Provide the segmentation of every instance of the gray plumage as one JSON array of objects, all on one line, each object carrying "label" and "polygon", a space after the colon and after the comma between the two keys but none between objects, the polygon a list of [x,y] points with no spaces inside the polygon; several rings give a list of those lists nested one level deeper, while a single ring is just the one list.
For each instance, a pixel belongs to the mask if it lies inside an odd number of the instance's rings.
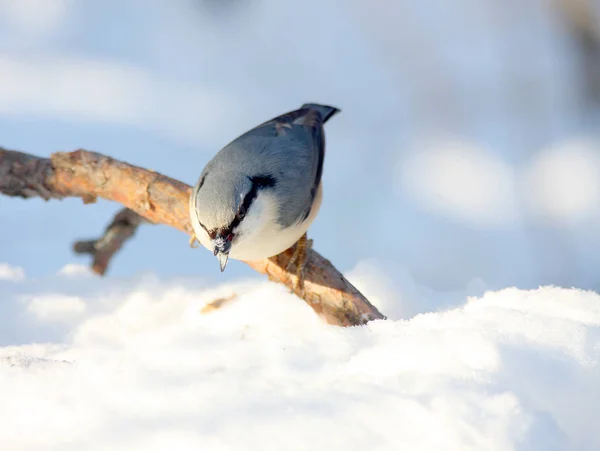
[{"label": "gray plumage", "polygon": [[[277,234],[286,229],[291,234],[297,225],[309,218],[308,225],[314,217],[315,198],[319,195],[325,152],[325,142],[323,124],[340,110],[334,107],[309,103],[296,110],[283,114],[263,123],[243,134],[224,147],[207,163],[194,188],[190,201],[191,218],[197,237],[204,230],[207,236],[202,243],[210,249],[228,254],[230,247],[234,256],[237,241],[244,232],[240,226],[249,210],[255,216],[247,221],[246,227],[262,222],[255,215],[269,214],[268,224],[256,225],[252,230],[246,230],[246,235],[254,235],[252,244],[266,249],[276,247],[277,235],[270,241],[269,233]],[[268,203],[252,210],[253,202],[262,190],[268,191]],[[282,244],[290,239],[289,234],[280,236]],[[259,212],[260,208],[270,208],[269,213]],[[261,254],[257,250],[250,255]],[[208,238],[212,241],[207,245]]]},{"label": "gray plumage", "polygon": [[[203,171],[196,186],[200,188],[196,205],[201,201],[203,210],[211,210],[213,214],[206,217],[204,225],[208,230],[218,228],[233,221],[237,208],[252,185],[247,176],[260,176],[269,175],[274,177],[277,187],[276,196],[282,199],[279,212],[279,223],[283,226],[289,226],[307,215],[321,179],[325,150],[323,124],[339,110],[333,107],[315,104],[304,104],[301,108],[274,118],[246,132],[227,145],[210,160]],[[311,187],[303,190],[302,187]]]}]

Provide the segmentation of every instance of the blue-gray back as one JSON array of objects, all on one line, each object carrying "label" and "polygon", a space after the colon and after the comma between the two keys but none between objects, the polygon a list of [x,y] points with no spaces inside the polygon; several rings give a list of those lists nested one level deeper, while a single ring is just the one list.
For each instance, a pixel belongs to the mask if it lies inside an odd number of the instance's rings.
[{"label": "blue-gray back", "polygon": [[[323,123],[340,110],[324,105],[306,104],[299,109],[274,118],[250,130],[237,138],[216,154],[206,167],[201,178],[206,175],[207,182],[214,177],[227,177],[230,185],[233,180],[236,186],[226,192],[213,194],[213,199],[227,203],[235,200],[230,198],[238,192],[243,192],[249,176],[268,176],[274,178],[276,187],[273,191],[280,199],[279,223],[288,226],[305,218],[309,214],[313,199],[320,184],[325,153],[325,144]],[[212,183],[216,186],[226,185],[225,180],[212,179]]]}]

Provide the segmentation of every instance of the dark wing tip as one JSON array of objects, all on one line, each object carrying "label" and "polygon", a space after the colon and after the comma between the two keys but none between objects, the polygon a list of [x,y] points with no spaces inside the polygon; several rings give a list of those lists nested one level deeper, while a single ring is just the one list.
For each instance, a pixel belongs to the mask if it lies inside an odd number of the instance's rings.
[{"label": "dark wing tip", "polygon": [[308,109],[317,111],[321,116],[323,124],[324,123],[333,116],[342,111],[337,108],[332,106],[319,104],[315,103],[306,103],[302,105],[301,109]]}]

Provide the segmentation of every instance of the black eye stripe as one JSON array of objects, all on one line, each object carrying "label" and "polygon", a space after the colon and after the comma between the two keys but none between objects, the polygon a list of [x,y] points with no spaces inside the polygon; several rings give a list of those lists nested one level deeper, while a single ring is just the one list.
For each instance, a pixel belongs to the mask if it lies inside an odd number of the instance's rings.
[{"label": "black eye stripe", "polygon": [[259,188],[274,187],[276,184],[276,180],[273,176],[269,175],[261,175],[259,176],[249,177],[250,181]]},{"label": "black eye stripe", "polygon": [[237,212],[236,216],[230,225],[229,230],[234,230],[245,216],[252,203],[258,195],[258,190],[275,186],[276,180],[271,175],[262,175],[260,176],[249,177],[249,179],[252,183],[252,187],[245,197]]},{"label": "black eye stripe", "polygon": [[277,181],[272,175],[260,175],[258,176],[248,177],[252,184],[251,190],[247,193],[239,207],[235,217],[229,226],[221,229],[208,232],[211,239],[214,239],[217,235],[226,236],[233,234],[233,230],[235,230],[245,216],[252,203],[257,197],[259,190],[276,186]]}]

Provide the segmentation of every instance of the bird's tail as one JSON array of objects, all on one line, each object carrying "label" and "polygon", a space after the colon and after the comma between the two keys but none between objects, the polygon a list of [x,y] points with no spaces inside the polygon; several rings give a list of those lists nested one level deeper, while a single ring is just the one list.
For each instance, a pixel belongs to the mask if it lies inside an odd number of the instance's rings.
[{"label": "bird's tail", "polygon": [[330,118],[337,113],[341,111],[340,109],[331,106],[318,104],[314,103],[306,103],[300,108],[306,109],[310,109],[318,111],[322,118],[323,124]]}]

